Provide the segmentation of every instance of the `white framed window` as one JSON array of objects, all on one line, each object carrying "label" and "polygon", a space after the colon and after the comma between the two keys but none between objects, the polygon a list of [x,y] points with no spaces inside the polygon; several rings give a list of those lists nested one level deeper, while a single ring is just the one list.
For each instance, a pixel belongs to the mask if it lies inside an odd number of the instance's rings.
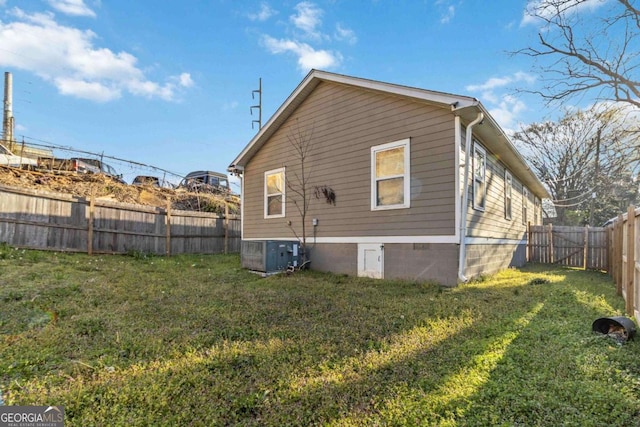
[{"label": "white framed window", "polygon": [[522,200],[522,224],[527,226],[528,222],[528,190],[523,183]]},{"label": "white framed window", "polygon": [[404,139],[402,140],[393,142],[377,146],[371,148],[371,210],[377,210],[405,208],[410,208],[410,139]]},{"label": "white framed window", "polygon": [[285,171],[284,167],[279,169],[271,170],[265,172],[264,181],[264,218],[277,218],[285,216]]},{"label": "white framed window", "polygon": [[475,209],[484,211],[486,202],[486,150],[476,142],[474,143],[473,160],[473,208]]},{"label": "white framed window", "polygon": [[512,219],[512,195],[513,181],[512,174],[507,170],[505,170],[504,179],[504,201],[505,219],[510,220]]}]

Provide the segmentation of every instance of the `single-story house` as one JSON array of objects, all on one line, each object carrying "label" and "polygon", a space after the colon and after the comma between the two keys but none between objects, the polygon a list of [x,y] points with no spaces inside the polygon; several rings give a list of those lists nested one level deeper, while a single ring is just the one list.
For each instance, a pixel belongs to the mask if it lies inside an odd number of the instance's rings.
[{"label": "single-story house", "polygon": [[241,177],[242,217],[242,240],[247,243],[305,240],[312,269],[352,275],[434,281],[450,287],[479,274],[489,274],[510,266],[522,266],[526,261],[527,224],[542,224],[541,199],[550,197],[547,190],[527,165],[506,134],[477,99],[316,70],[312,70],[234,160],[227,170]]}]

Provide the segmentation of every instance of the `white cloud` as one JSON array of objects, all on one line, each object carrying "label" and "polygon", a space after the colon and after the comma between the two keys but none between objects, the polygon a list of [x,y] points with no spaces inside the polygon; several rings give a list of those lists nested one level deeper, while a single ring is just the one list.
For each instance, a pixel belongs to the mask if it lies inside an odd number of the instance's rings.
[{"label": "white cloud", "polygon": [[448,23],[452,20],[455,15],[455,6],[451,5],[449,6],[448,6],[444,14],[441,16],[440,23],[444,24]]},{"label": "white cloud", "polygon": [[56,10],[65,14],[76,16],[82,16],[95,17],[96,15],[94,11],[84,4],[84,0],[47,0],[47,2],[50,6]]},{"label": "white cloud", "polygon": [[322,23],[321,18],[324,12],[311,2],[305,1],[297,4],[295,7],[297,14],[289,16],[291,21],[297,29],[303,31],[304,35],[311,38],[317,39],[321,37],[321,34],[316,30]]},{"label": "white cloud", "polygon": [[485,91],[492,90],[496,88],[503,87],[509,84],[513,80],[509,77],[497,77],[495,78],[491,78],[485,82],[481,84],[474,85],[470,85],[466,86],[466,90],[473,92],[481,91]]},{"label": "white cloud", "polygon": [[507,86],[510,84],[518,82],[524,82],[530,84],[536,81],[534,76],[524,72],[516,72],[511,76],[497,77],[493,77],[489,79],[485,82],[480,84],[472,85],[467,85],[465,89],[472,92],[483,91],[488,91],[499,88]]},{"label": "white cloud", "polygon": [[335,38],[338,40],[343,40],[352,45],[357,42],[357,37],[354,31],[345,27],[344,28],[341,24],[337,24],[336,27]]},{"label": "white cloud", "polygon": [[523,26],[531,24],[535,25],[541,23],[539,16],[544,19],[552,19],[558,12],[565,13],[576,14],[585,11],[594,11],[610,0],[568,0],[562,3],[560,9],[553,5],[558,2],[547,0],[528,0],[520,25]]},{"label": "white cloud", "polygon": [[82,80],[60,77],[54,79],[56,85],[60,93],[64,95],[71,95],[80,98],[89,99],[100,102],[107,102],[118,98],[122,95],[120,89],[108,86],[104,84],[96,82],[90,82]]},{"label": "white cloud", "polygon": [[278,13],[265,2],[261,2],[260,9],[257,13],[250,13],[248,16],[250,20],[255,21],[260,21],[262,22],[267,20]]},{"label": "white cloud", "polygon": [[440,24],[447,24],[451,22],[455,15],[456,11],[456,6],[452,5],[452,0],[435,0],[435,5],[440,13]]},{"label": "white cloud", "polygon": [[261,36],[261,43],[271,54],[293,54],[297,59],[298,68],[306,73],[309,69],[328,69],[338,67],[344,58],[341,53],[327,48],[323,49],[313,46],[313,44],[337,42],[345,42],[353,45],[358,41],[355,32],[341,23],[337,23],[332,35],[325,33],[321,30],[323,16],[325,12],[311,1],[301,1],[294,6],[295,13],[289,16],[286,29],[288,36],[277,38],[267,34]]},{"label": "white cloud", "polygon": [[338,66],[342,60],[342,56],[338,53],[331,52],[326,50],[317,50],[307,44],[292,40],[278,39],[265,35],[262,39],[263,43],[271,53],[275,54],[288,53],[293,53],[297,58],[298,66],[304,73],[312,68],[319,69],[326,69]]},{"label": "white cloud", "polygon": [[187,88],[191,87],[195,84],[191,77],[190,73],[181,73],[177,78],[178,81],[180,86]]},{"label": "white cloud", "polygon": [[510,95],[503,95],[497,104],[497,105],[489,109],[491,116],[499,123],[501,127],[507,131],[514,128],[518,121],[521,113],[525,112],[527,108],[526,104],[521,100]]},{"label": "white cloud", "polygon": [[10,52],[0,57],[0,66],[14,67],[32,72],[45,80],[53,83],[61,94],[102,102],[110,101],[121,97],[124,91],[137,95],[174,101],[179,87],[189,87],[194,84],[189,74],[185,73],[177,77],[170,77],[168,82],[162,84],[150,81],[145,77],[144,73],[137,65],[137,58],[126,52],[114,52],[109,49],[94,47],[94,41],[97,37],[94,32],[61,25],[56,22],[53,15],[41,13],[29,14],[16,8],[11,11],[15,21],[6,23],[0,21],[0,46],[11,46]]},{"label": "white cloud", "polygon": [[140,80],[134,79],[126,82],[125,86],[130,93],[150,98],[157,97],[167,100],[173,100],[175,89],[175,84],[171,83],[167,83],[163,85],[158,84],[158,83],[146,80]]},{"label": "white cloud", "polygon": [[501,88],[505,90],[511,85],[516,83],[525,85],[532,85],[536,80],[534,76],[524,72],[517,72],[511,75],[499,77],[492,77],[483,83],[471,85],[466,85],[465,90],[472,92],[481,92],[480,100],[490,106],[489,112],[504,129],[514,128],[519,118],[520,114],[527,110],[527,106],[522,100],[511,95],[500,92]]}]

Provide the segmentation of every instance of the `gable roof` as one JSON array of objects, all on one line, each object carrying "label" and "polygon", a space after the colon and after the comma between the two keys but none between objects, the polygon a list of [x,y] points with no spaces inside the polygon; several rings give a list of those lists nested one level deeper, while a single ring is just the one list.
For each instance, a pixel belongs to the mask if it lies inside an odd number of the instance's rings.
[{"label": "gable roof", "polygon": [[504,163],[510,167],[511,172],[540,198],[551,198],[548,192],[515,148],[510,139],[476,98],[428,90],[327,72],[319,70],[311,70],[302,81],[268,121],[252,139],[231,164],[228,168],[231,173],[241,171],[251,159],[319,84],[323,82],[328,82],[356,87],[365,90],[412,99],[416,101],[449,109],[456,115],[460,116],[463,124],[469,123],[475,119],[479,113],[484,113],[483,123],[474,127],[473,132],[483,140],[484,145]]}]

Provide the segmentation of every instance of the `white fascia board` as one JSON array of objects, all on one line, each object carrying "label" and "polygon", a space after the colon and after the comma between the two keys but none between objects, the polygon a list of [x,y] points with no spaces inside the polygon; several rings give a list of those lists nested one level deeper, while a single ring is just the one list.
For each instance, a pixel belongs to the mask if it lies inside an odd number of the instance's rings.
[{"label": "white fascia board", "polygon": [[314,70],[311,75],[319,79],[352,86],[408,97],[446,106],[453,108],[463,108],[476,105],[479,102],[474,98],[423,89],[391,83],[332,73],[318,70]]}]

